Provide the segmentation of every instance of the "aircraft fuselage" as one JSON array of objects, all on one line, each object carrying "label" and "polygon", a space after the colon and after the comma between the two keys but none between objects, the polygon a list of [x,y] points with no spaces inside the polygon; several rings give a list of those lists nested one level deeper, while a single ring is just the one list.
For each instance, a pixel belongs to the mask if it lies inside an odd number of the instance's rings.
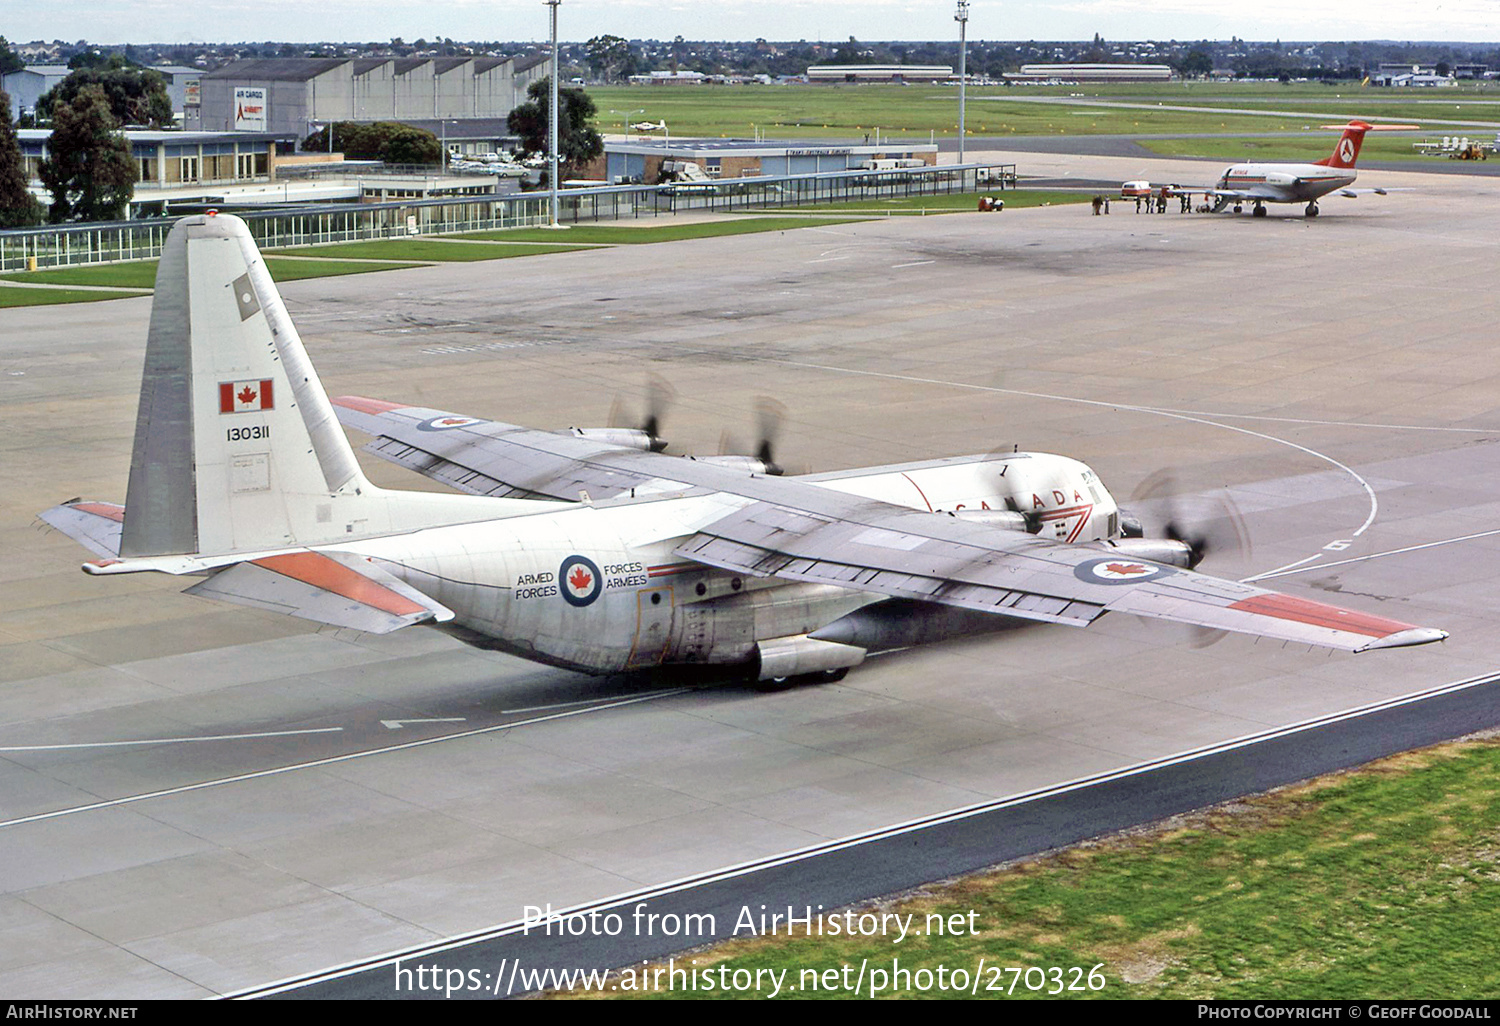
[{"label": "aircraft fuselage", "polygon": [[1248,163],[1234,165],[1226,169],[1217,184],[1220,189],[1249,191],[1259,194],[1257,198],[1264,202],[1308,203],[1339,189],[1349,187],[1356,179],[1356,171],[1352,168],[1338,168],[1315,164],[1269,163]]},{"label": "aircraft fuselage", "polygon": [[[752,660],[761,641],[803,637],[883,598],[878,594],[821,584],[799,583],[720,570],[674,554],[679,545],[742,501],[722,495],[691,495],[648,502],[605,502],[342,544],[455,611],[452,629],[470,642],[539,661],[594,673],[623,671],[665,664],[738,664]],[[1065,541],[1086,542],[1118,537],[1120,517],[1115,502],[1091,470],[1075,460],[1044,454],[1014,454],[903,470],[827,476],[818,485],[919,509],[1012,520],[1014,528]],[[935,606],[931,629],[954,634],[954,611]],[[1003,618],[986,615],[976,618],[988,629],[1003,625]]]}]

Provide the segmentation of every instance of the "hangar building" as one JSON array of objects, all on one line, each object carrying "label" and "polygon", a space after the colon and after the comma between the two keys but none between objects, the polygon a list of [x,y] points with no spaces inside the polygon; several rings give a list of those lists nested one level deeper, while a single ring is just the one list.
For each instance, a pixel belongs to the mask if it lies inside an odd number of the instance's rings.
[{"label": "hangar building", "polygon": [[200,106],[188,109],[187,129],[205,131],[252,131],[305,136],[329,122],[394,120],[504,118],[526,98],[526,88],[546,75],[550,60],[545,57],[450,57],[442,58],[326,58],[241,60],[206,74],[200,80]]}]

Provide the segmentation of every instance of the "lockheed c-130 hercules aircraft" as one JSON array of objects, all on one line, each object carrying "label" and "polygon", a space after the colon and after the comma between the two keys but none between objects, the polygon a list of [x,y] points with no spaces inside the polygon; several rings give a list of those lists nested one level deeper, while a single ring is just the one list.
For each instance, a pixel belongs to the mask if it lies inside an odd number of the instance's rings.
[{"label": "lockheed c-130 hercules aircraft", "polygon": [[[593,674],[667,666],[711,666],[761,681],[837,679],[872,651],[910,646],[1026,620],[1083,627],[1111,610],[1354,652],[1440,641],[1446,633],[1195,573],[1202,545],[1194,539],[1145,539],[1088,466],[1063,456],[1017,452],[795,477],[780,476],[769,455],[694,458],[666,455],[653,431],[612,429],[545,431],[375,399],[327,397],[244,222],[212,213],[180,219],[165,242],[156,282],[126,505],[74,499],[40,516],[101,556],[82,567],[97,576],[150,571],[201,578],[187,592],[377,634],[429,622],[477,645]],[[467,493],[452,495],[377,489],[362,474],[338,418],[375,437],[368,450]]]},{"label": "lockheed c-130 hercules aircraft", "polygon": [[1355,167],[1366,132],[1416,129],[1416,125],[1374,125],[1361,121],[1352,121],[1345,125],[1322,126],[1344,130],[1330,157],[1311,163],[1259,162],[1232,165],[1226,169],[1214,186],[1154,185],[1148,181],[1129,181],[1122,184],[1122,197],[1177,196],[1201,194],[1213,200],[1213,212],[1219,212],[1232,204],[1236,214],[1249,202],[1254,216],[1266,216],[1265,203],[1305,203],[1304,215],[1314,217],[1319,214],[1318,199],[1336,191],[1343,197],[1353,198],[1362,193],[1388,194],[1385,188],[1351,188],[1357,177]]}]

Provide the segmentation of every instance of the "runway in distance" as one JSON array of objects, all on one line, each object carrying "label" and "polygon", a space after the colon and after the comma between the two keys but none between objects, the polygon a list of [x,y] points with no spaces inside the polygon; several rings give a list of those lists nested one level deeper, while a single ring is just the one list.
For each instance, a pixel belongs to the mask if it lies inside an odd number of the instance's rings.
[{"label": "runway in distance", "polygon": [[1357,177],[1355,167],[1365,134],[1370,131],[1416,129],[1415,125],[1374,125],[1361,121],[1352,121],[1343,126],[1322,126],[1326,128],[1342,128],[1342,134],[1329,157],[1312,163],[1242,163],[1226,168],[1218,182],[1213,186],[1153,185],[1148,181],[1130,181],[1123,183],[1121,193],[1124,198],[1160,196],[1202,195],[1213,200],[1213,212],[1220,212],[1232,204],[1235,213],[1242,212],[1244,203],[1251,203],[1253,216],[1266,216],[1265,203],[1305,203],[1305,216],[1314,217],[1319,214],[1318,199],[1334,191],[1350,199],[1367,192],[1385,195],[1389,191],[1383,188],[1351,189]]},{"label": "runway in distance", "polygon": [[[767,447],[755,456],[684,457],[665,454],[656,426],[546,431],[390,401],[326,395],[247,227],[239,218],[211,213],[178,220],[164,244],[154,295],[126,503],[72,500],[40,516],[99,555],[82,569],[97,576],[150,571],[199,578],[188,593],[379,634],[425,622],[481,647],[594,674],[662,667],[701,667],[760,681],[835,680],[873,651],[917,645],[1029,620],[1083,627],[1112,610],[1354,652],[1442,641],[1446,633],[1200,574],[1203,540],[1169,527],[1168,538],[1146,539],[1089,466],[1063,456],[1018,451],[792,477],[779,475]],[[469,494],[384,490],[368,483],[339,421],[374,437],[366,450]]]}]

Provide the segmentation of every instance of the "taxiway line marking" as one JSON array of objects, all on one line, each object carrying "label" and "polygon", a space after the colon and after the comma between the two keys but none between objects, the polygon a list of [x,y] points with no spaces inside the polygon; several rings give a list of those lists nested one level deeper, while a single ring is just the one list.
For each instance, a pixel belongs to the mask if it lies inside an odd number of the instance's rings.
[{"label": "taxiway line marking", "polygon": [[422,739],[320,759],[168,788],[0,821],[0,829],[114,807],[246,781],[347,762],[363,758],[426,746],[606,710],[685,693],[692,689],[683,688],[670,691],[624,699],[589,707]]},{"label": "taxiway line marking", "polygon": [[[821,843],[556,910],[553,916],[562,920],[699,887],[968,818],[1159,770],[1401,706],[1500,681],[1500,673],[1490,673],[1440,685],[1412,694],[1379,701],[1112,770],[955,809],[871,831]],[[221,995],[233,999],[263,997],[395,964],[399,960],[429,956],[523,931],[537,922],[523,919],[343,964],[315,972]]]},{"label": "taxiway line marking", "polygon": [[336,732],[344,731],[343,727],[330,727],[270,732],[171,738],[43,745],[11,746],[0,747],[0,752],[23,752],[166,744],[206,741],[244,740]]},{"label": "taxiway line marking", "polygon": [[449,718],[402,719],[380,720],[382,725],[391,730],[399,729],[406,725],[436,723],[447,723],[466,722],[466,717],[453,717]]},{"label": "taxiway line marking", "polygon": [[1323,555],[1319,552],[1292,563],[1284,565],[1273,570],[1241,579],[1239,583],[1250,583],[1280,575],[1291,570],[1291,568],[1299,567],[1318,559]]},{"label": "taxiway line marking", "polygon": [[[597,698],[581,700],[507,710],[501,710],[502,714],[520,714],[572,707],[599,701]],[[681,693],[684,689],[670,689],[634,697],[641,698],[658,697],[670,694]]]},{"label": "taxiway line marking", "polygon": [[1290,447],[1328,463],[1346,473],[1358,483],[1369,499],[1370,510],[1363,524],[1352,533],[1355,538],[1361,535],[1373,524],[1378,515],[1379,504],[1375,491],[1363,477],[1347,465],[1331,456],[1292,441],[1246,428],[1184,413],[1179,413],[1160,408],[1060,395],[892,373],[840,367],[776,358],[762,358],[766,362],[823,371],[1012,395],[1144,413],[1201,424],[1247,435]]},{"label": "taxiway line marking", "polygon": [[[1500,529],[1496,529],[1477,533],[1408,546],[1322,564],[1316,567],[1305,567],[1301,569],[1282,568],[1247,580],[1258,580],[1297,574],[1315,570],[1324,570],[1334,567],[1400,554],[1472,540],[1500,535]],[[1295,567],[1300,564],[1290,564],[1289,567]]]},{"label": "taxiway line marking", "polygon": [[892,269],[899,269],[926,265],[935,263],[935,260],[923,260],[893,265],[891,265]]}]

